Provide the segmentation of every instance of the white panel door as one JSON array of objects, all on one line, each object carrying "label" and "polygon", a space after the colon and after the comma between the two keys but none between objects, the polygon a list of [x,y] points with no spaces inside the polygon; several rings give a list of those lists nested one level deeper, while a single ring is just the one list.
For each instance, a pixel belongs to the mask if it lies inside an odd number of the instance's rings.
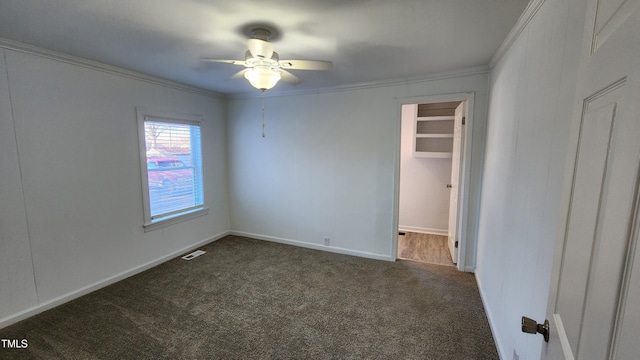
[{"label": "white panel door", "polygon": [[455,244],[457,240],[457,217],[458,209],[459,185],[461,158],[462,150],[463,122],[465,101],[462,101],[455,110],[452,158],[452,164],[450,190],[449,220],[448,225],[448,244],[453,263],[458,263],[458,249]]},{"label": "white panel door", "polygon": [[629,359],[622,354],[640,354],[640,343],[634,329],[638,329],[640,303],[637,278],[640,274],[640,263],[633,264],[638,240],[638,198],[640,146],[640,13],[637,0],[591,0],[586,14],[585,41],[578,78],[576,119],[574,157],[564,236],[558,240],[562,242],[560,256],[556,255],[547,315],[551,324],[550,341],[542,350],[542,359]]}]

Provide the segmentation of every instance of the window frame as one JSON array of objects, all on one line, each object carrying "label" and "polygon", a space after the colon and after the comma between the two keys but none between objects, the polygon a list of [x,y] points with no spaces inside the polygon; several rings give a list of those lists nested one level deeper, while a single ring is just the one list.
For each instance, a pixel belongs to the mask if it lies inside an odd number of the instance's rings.
[{"label": "window frame", "polygon": [[[138,132],[139,152],[141,176],[144,221],[143,226],[145,232],[150,231],[195,218],[208,214],[209,209],[206,205],[206,197],[204,189],[204,162],[202,148],[202,129],[203,115],[192,115],[175,113],[153,110],[137,107],[136,110],[137,114]],[[145,121],[161,121],[169,123],[197,126],[200,128],[200,168],[202,175],[202,200],[203,204],[159,219],[153,219],[151,215],[149,184],[148,180],[147,157],[145,129]]]}]

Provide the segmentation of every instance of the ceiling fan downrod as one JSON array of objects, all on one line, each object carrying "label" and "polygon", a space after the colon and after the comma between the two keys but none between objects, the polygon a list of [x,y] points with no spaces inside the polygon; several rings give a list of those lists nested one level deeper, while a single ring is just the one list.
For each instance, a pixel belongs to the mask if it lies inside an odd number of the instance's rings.
[{"label": "ceiling fan downrod", "polygon": [[263,28],[253,28],[255,29],[251,30],[251,34],[253,38],[265,41],[268,41],[272,33],[268,30]]}]

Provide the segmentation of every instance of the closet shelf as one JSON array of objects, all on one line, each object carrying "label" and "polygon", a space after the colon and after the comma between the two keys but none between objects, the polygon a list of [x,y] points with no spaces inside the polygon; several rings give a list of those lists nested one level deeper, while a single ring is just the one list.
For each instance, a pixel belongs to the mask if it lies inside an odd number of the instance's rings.
[{"label": "closet shelf", "polygon": [[415,135],[417,139],[418,138],[453,138],[453,134],[444,134],[426,133],[419,133]]},{"label": "closet shelf", "polygon": [[413,156],[423,158],[452,158],[455,116],[436,116],[418,117],[416,112],[414,120],[413,145]]},{"label": "closet shelf", "polygon": [[456,118],[453,116],[429,116],[425,117],[416,117],[416,121],[445,121],[450,120],[452,121]]},{"label": "closet shelf", "polygon": [[427,152],[421,151],[423,152],[415,152],[413,157],[432,158],[452,158],[453,153],[451,152]]}]

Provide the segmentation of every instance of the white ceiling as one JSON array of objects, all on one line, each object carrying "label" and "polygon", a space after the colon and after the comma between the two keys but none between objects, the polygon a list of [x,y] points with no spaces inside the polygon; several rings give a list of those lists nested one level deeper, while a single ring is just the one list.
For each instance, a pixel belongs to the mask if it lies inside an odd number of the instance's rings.
[{"label": "white ceiling", "polygon": [[529,0],[408,0],[394,1],[372,0],[277,0],[271,1],[241,0],[0,0],[0,38],[17,41],[222,93],[240,93],[253,91],[245,79],[229,80],[230,76],[243,68],[233,65],[202,62],[203,57],[242,59],[246,48],[246,25],[260,21],[274,26],[280,33],[273,43],[281,58],[331,60],[335,66],[329,72],[293,71],[303,82],[295,86],[280,82],[272,91],[306,90],[364,83],[417,78],[479,66],[486,66],[525,8]]}]

